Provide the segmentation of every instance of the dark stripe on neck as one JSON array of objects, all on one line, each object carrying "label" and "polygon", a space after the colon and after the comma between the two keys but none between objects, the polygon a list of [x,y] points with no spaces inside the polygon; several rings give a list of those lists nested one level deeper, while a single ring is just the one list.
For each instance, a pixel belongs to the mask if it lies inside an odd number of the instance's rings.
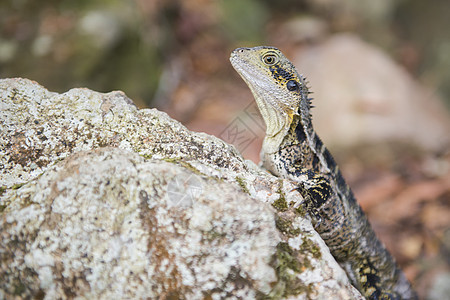
[{"label": "dark stripe on neck", "polygon": [[323,153],[324,158],[327,164],[327,166],[330,171],[330,172],[335,179],[336,184],[338,189],[347,200],[348,202],[352,203],[356,202],[356,200],[350,188],[347,184],[340,171],[334,159],[327,148],[324,148]]},{"label": "dark stripe on neck", "polygon": [[314,147],[315,152],[319,154],[322,150],[323,144],[320,138],[316,135],[315,134]]},{"label": "dark stripe on neck", "polygon": [[338,169],[337,172],[335,170],[335,175],[336,181],[338,185],[338,186],[342,187],[346,187],[347,185],[344,178],[343,177],[340,171]]},{"label": "dark stripe on neck", "polygon": [[328,149],[325,148],[323,151],[323,155],[329,169],[334,171],[334,170],[336,167],[336,163],[333,157],[330,153]]},{"label": "dark stripe on neck", "polygon": [[301,123],[302,122],[298,122],[298,123],[295,129],[296,136],[298,141],[301,142],[305,141],[306,139],[306,135],[304,131],[304,129]]}]

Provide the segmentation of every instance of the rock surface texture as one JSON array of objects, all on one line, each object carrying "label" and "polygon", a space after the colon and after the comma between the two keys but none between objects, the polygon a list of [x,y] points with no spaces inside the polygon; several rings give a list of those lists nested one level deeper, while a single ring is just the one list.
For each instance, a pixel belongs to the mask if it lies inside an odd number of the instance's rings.
[{"label": "rock surface texture", "polygon": [[338,266],[306,216],[301,213],[301,199],[291,183],[272,176],[242,158],[235,148],[212,136],[191,132],[165,114],[154,109],[137,109],[121,91],[103,94],[84,89],[73,89],[63,94],[51,93],[37,83],[24,79],[6,79],[0,81],[0,187],[0,299],[22,298],[63,299],[78,297],[93,299],[157,298],[162,299],[247,299],[257,298],[280,299],[363,299],[350,284],[343,270]]}]

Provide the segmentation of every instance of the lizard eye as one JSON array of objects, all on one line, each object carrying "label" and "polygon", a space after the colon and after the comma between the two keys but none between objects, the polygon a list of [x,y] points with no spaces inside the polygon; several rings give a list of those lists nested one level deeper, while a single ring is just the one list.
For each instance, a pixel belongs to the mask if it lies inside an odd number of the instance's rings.
[{"label": "lizard eye", "polygon": [[294,80],[289,80],[286,85],[287,89],[290,91],[298,91],[299,89],[299,84]]},{"label": "lizard eye", "polygon": [[265,54],[262,58],[262,59],[265,64],[270,66],[275,64],[277,61],[277,57],[276,55],[272,53],[267,53],[269,54]]}]

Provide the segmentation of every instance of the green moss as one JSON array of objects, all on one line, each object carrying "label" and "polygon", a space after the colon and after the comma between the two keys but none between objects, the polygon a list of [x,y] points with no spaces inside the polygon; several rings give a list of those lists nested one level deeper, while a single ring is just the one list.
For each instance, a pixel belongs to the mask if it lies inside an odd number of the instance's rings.
[{"label": "green moss", "polygon": [[153,155],[151,154],[144,154],[140,156],[144,157],[143,158],[147,160],[152,159]]},{"label": "green moss", "polygon": [[287,210],[288,208],[287,203],[285,199],[285,198],[280,196],[280,198],[273,202],[272,205],[273,207],[277,209],[277,210],[282,212]]},{"label": "green moss", "polygon": [[307,213],[303,205],[301,203],[295,210],[301,217],[305,217],[307,214]]},{"label": "green moss", "polygon": [[249,194],[249,191],[243,179],[243,178],[236,176],[235,179],[238,183],[239,185],[242,189],[244,193]]},{"label": "green moss", "polygon": [[189,163],[184,161],[180,161],[180,164],[187,169],[198,175],[203,176],[204,176],[204,174],[194,167]]},{"label": "green moss", "polygon": [[16,184],[11,187],[13,190],[16,190],[23,186],[25,183],[18,183],[20,184]]},{"label": "green moss", "polygon": [[301,267],[299,262],[296,258],[296,251],[290,247],[288,243],[284,242],[280,242],[277,246],[277,259],[279,260],[278,265],[277,267],[281,270],[291,269],[292,270],[296,272],[300,272],[301,271]]},{"label": "green moss", "polygon": [[210,241],[224,238],[226,237],[226,233],[222,232],[214,231],[216,230],[212,230],[210,231],[205,233],[205,236],[208,241]]},{"label": "green moss", "polygon": [[300,234],[301,230],[298,228],[294,228],[291,221],[278,215],[277,215],[275,220],[276,226],[281,232],[290,236],[296,236]]},{"label": "green moss", "polygon": [[182,166],[197,175],[204,176],[204,174],[194,167],[189,163],[185,161],[181,158],[177,157],[173,158],[164,158],[161,160],[171,163],[179,164]]},{"label": "green moss", "polygon": [[279,211],[281,211],[282,212],[287,210],[288,209],[288,205],[286,200],[284,192],[282,190],[283,183],[280,179],[279,184],[280,182],[279,188],[277,192],[279,194],[279,198],[275,201],[272,204],[273,207]]},{"label": "green moss", "polygon": [[173,157],[175,158],[164,158],[161,160],[171,163],[177,163],[181,161],[181,158],[177,157]]},{"label": "green moss", "polygon": [[305,292],[308,296],[313,291],[312,284],[306,285],[300,280],[298,279],[296,275],[304,270],[305,266],[298,258],[298,251],[292,249],[286,242],[281,242],[277,245],[277,249],[272,261],[272,265],[276,270],[278,281],[268,296],[269,299],[278,299],[301,294]]},{"label": "green moss", "polygon": [[[7,205],[5,204],[0,204],[0,213],[4,211],[6,209]],[[2,196],[4,192],[5,192],[7,188],[2,186],[1,188],[0,186],[0,196]]]},{"label": "green moss", "polygon": [[310,239],[308,237],[304,237],[303,239],[303,243],[300,246],[300,251],[304,252],[305,253],[311,253],[314,258],[319,259],[322,257],[321,252],[319,246]]}]

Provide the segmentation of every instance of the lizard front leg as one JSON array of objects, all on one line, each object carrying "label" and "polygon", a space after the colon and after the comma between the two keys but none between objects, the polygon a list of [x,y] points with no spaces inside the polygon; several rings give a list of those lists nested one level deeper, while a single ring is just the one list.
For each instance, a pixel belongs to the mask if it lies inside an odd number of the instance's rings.
[{"label": "lizard front leg", "polygon": [[402,299],[397,292],[389,292],[381,287],[385,284],[379,274],[385,270],[395,270],[395,274],[392,274],[392,278],[397,278],[401,281],[406,280],[401,272],[395,268],[395,264],[387,251],[376,237],[365,216],[358,205],[355,212],[355,208],[346,206],[335,192],[326,175],[315,173],[310,170],[304,170],[302,179],[296,189],[305,200],[303,204],[305,208],[311,216],[314,226],[328,246],[332,254],[346,271],[354,285],[365,294],[368,299]]}]

